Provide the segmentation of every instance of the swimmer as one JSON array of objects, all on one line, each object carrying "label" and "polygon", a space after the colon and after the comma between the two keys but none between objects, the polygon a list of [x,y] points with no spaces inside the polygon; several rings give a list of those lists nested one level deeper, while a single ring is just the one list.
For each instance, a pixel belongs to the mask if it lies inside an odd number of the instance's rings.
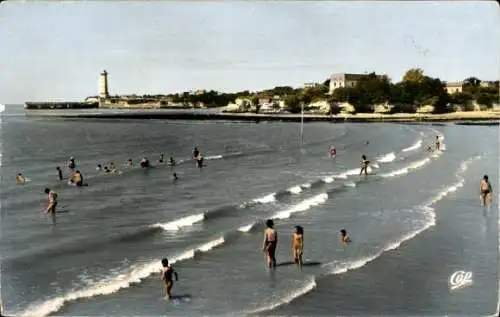
[{"label": "swimmer", "polygon": [[116,170],[116,168],[113,162],[109,162],[109,168],[112,172],[112,170]]},{"label": "swimmer", "polygon": [[363,173],[364,170],[365,175],[369,175],[367,173],[367,169],[370,162],[369,160],[368,162],[366,155],[362,155],[361,160],[361,168],[359,176],[360,175]]},{"label": "swimmer", "polygon": [[171,265],[169,265],[168,259],[164,258],[161,261],[162,265],[161,274],[161,280],[162,278],[165,294],[165,296],[169,298],[170,299],[172,298],[171,291],[174,283],[173,278],[173,276],[175,276],[175,280],[178,281],[178,275],[177,273]]},{"label": "swimmer", "polygon": [[176,173],[174,172],[172,175],[172,179],[173,181],[177,181],[178,179],[178,177]]},{"label": "swimmer", "polygon": [[102,169],[103,169],[101,164],[98,164],[96,168],[97,171],[102,171]]},{"label": "swimmer", "polygon": [[71,170],[76,168],[76,165],[75,160],[73,156],[72,155],[69,159],[68,164],[68,168],[71,169]]},{"label": "swimmer", "polygon": [[80,171],[78,170],[76,170],[72,177],[72,183],[76,184],[75,185],[80,187],[83,186],[83,177]]},{"label": "swimmer", "polygon": [[440,141],[439,136],[436,136],[435,147],[436,145],[436,150],[438,150],[439,152],[440,148]]},{"label": "swimmer", "polygon": [[300,267],[302,267],[302,259],[304,244],[303,228],[301,226],[297,226],[295,227],[296,231],[292,233],[292,249],[294,261],[295,265],[296,264]]},{"label": "swimmer", "polygon": [[264,232],[263,251],[266,255],[266,259],[268,268],[276,268],[276,261],[275,254],[277,245],[278,237],[277,232],[274,228],[274,221],[270,219],[266,221],[266,228]]},{"label": "swimmer", "polygon": [[341,237],[340,236],[341,243],[346,244],[352,242],[350,238],[347,234],[347,231],[345,229],[341,229],[340,231]]},{"label": "swimmer", "polygon": [[18,173],[16,176],[16,184],[25,184],[26,180],[23,174],[22,173]]},{"label": "swimmer", "polygon": [[484,175],[483,178],[480,183],[480,200],[481,206],[485,205],[490,206],[492,201],[492,187],[490,183],[487,175]]},{"label": "swimmer", "polygon": [[161,165],[164,161],[164,153],[161,153],[158,161]]},{"label": "swimmer", "polygon": [[110,173],[110,171],[108,167],[109,166],[104,166],[104,172],[106,173]]},{"label": "swimmer", "polygon": [[58,175],[58,180],[61,181],[64,179],[63,176],[63,174],[61,169],[58,165],[56,168]]},{"label": "swimmer", "polygon": [[47,206],[45,210],[45,214],[50,215],[51,215],[53,223],[55,224],[56,207],[58,203],[57,199],[58,197],[57,193],[53,191],[49,188],[45,188],[44,192],[48,195]]},{"label": "swimmer", "polygon": [[432,147],[430,146],[427,147],[427,152],[432,152]]}]

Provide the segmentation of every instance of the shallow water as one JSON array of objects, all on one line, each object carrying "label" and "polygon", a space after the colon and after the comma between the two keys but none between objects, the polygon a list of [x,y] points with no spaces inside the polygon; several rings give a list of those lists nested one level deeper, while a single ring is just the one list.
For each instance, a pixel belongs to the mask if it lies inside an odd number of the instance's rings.
[{"label": "shallow water", "polygon": [[[370,267],[370,260],[388,256],[384,250],[399,249],[401,240],[418,241],[429,228],[434,228],[441,208],[452,209],[477,203],[476,193],[464,192],[470,183],[476,184],[482,174],[489,173],[496,189],[498,145],[480,136],[498,133],[498,127],[437,126],[386,124],[345,124],[311,123],[304,126],[304,145],[299,144],[299,123],[175,122],[156,120],[53,120],[24,117],[18,109],[8,108],[1,126],[2,151],[2,299],[6,312],[15,315],[178,315],[187,316],[232,314],[288,307],[296,312],[296,301],[306,300],[307,315],[322,314],[335,308],[315,293],[352,287],[355,283],[340,286],[323,280],[351,269]],[[290,264],[270,272],[265,268],[261,245],[263,220],[274,217],[280,240],[277,256],[280,263],[291,261],[289,238],[294,225],[299,224],[305,228],[305,262],[320,262],[300,270]],[[157,273],[160,267],[159,259],[166,256],[175,263],[180,279],[173,289],[176,294],[190,294],[191,298],[170,303],[163,300]],[[171,170],[165,166],[145,170],[121,167],[129,157],[137,161],[146,155],[155,163],[161,151],[180,162],[175,171],[179,176],[177,183],[171,180]],[[65,167],[67,158],[73,155],[89,186],[77,188],[57,182],[55,166]],[[54,227],[42,214],[45,198],[42,189],[48,186],[58,191],[61,211]],[[194,145],[201,147],[207,166],[200,171],[188,157]],[[423,150],[438,135],[443,135],[447,150],[433,155]],[[374,165],[368,177],[357,176],[360,154],[366,154]],[[95,165],[113,161],[121,171],[121,175],[103,175],[95,170]],[[346,247],[338,244],[338,231],[346,227],[354,242]],[[15,185],[14,174],[21,171],[32,181],[24,185]],[[483,291],[498,293],[498,279],[495,275]],[[329,144],[336,146],[338,155],[334,160],[326,156]],[[427,276],[420,276],[418,266],[413,272],[417,281],[426,281]],[[367,314],[372,308],[362,306],[360,314]],[[423,252],[427,247],[419,245],[414,252]],[[380,275],[383,271],[374,270],[371,274]],[[354,299],[350,306],[361,306]]]}]

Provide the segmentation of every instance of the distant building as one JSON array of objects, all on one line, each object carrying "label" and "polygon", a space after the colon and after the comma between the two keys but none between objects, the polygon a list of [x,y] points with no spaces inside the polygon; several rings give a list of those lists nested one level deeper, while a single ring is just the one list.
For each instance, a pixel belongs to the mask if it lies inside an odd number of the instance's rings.
[{"label": "distant building", "polygon": [[313,88],[318,86],[321,84],[315,83],[305,83],[304,86],[304,88]]},{"label": "distant building", "polygon": [[331,93],[336,89],[342,87],[354,87],[358,81],[362,78],[368,77],[370,75],[366,74],[355,74],[341,73],[339,74],[332,74],[330,78],[329,94],[330,93]]},{"label": "distant building", "polygon": [[103,70],[100,75],[99,80],[99,97],[103,99],[107,99],[109,97],[108,82],[108,74],[106,70]]},{"label": "distant building", "polygon": [[461,93],[463,90],[463,82],[449,82],[451,83],[446,83],[445,89],[449,95],[450,94]]},{"label": "distant building", "polygon": [[205,89],[199,89],[195,91],[194,94],[195,95],[201,95],[207,92],[206,91]]},{"label": "distant building", "polygon": [[497,86],[498,84],[498,82],[490,81],[483,81],[480,83],[480,87],[487,88],[492,88]]}]

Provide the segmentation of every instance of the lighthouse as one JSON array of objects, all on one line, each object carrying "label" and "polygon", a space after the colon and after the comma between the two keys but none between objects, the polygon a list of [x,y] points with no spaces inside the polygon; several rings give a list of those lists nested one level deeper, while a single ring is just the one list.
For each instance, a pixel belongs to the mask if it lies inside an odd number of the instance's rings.
[{"label": "lighthouse", "polygon": [[102,100],[106,99],[109,97],[108,84],[108,74],[106,70],[104,70],[100,73],[99,82],[99,98]]}]

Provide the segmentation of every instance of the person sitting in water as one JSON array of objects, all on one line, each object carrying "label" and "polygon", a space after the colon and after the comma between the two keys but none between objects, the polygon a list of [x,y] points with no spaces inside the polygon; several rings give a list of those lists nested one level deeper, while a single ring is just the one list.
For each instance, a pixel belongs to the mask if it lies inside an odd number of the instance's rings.
[{"label": "person sitting in water", "polygon": [[161,261],[162,267],[161,272],[161,280],[162,278],[165,294],[165,296],[169,298],[169,299],[173,298],[171,293],[173,286],[174,282],[173,280],[173,276],[175,276],[175,280],[178,281],[178,275],[176,271],[174,269],[169,263],[167,258],[163,258]]},{"label": "person sitting in water", "polygon": [[276,268],[276,258],[275,256],[278,238],[277,231],[273,228],[274,224],[273,220],[269,219],[266,222],[266,228],[264,232],[263,251],[266,255],[267,264],[268,268]]},{"label": "person sitting in water", "polygon": [[340,236],[341,243],[346,244],[351,242],[351,240],[349,236],[347,235],[347,231],[345,229],[341,229],[340,231],[341,237]]},{"label": "person sitting in water", "polygon": [[329,157],[334,158],[336,155],[336,148],[331,146],[330,144],[328,151]]},{"label": "person sitting in water", "polygon": [[76,168],[76,165],[75,160],[73,156],[72,155],[69,159],[68,164],[68,168],[72,170]]},{"label": "person sitting in water", "polygon": [[130,158],[129,158],[126,163],[125,165],[128,167],[132,167],[133,165],[133,160]]},{"label": "person sitting in water", "polygon": [[369,175],[367,173],[367,169],[370,162],[369,160],[368,162],[366,155],[362,155],[361,160],[361,168],[359,176],[360,175],[363,173],[364,170],[365,175]]},{"label": "person sitting in water", "polygon": [[295,228],[295,232],[292,233],[292,247],[294,262],[296,264],[300,267],[302,267],[302,259],[304,244],[304,232],[302,227],[300,226],[296,226]]},{"label": "person sitting in water", "polygon": [[484,175],[483,178],[480,183],[480,200],[481,206],[487,205],[491,205],[492,199],[492,187],[489,181],[488,175]]},{"label": "person sitting in water", "polygon": [[18,173],[16,176],[16,184],[25,184],[26,182],[26,180],[23,174],[22,173]]},{"label": "person sitting in water", "polygon": [[78,170],[76,170],[73,174],[71,181],[71,182],[77,186],[83,186],[83,177],[80,171]]},{"label": "person sitting in water", "polygon": [[143,168],[148,168],[150,166],[149,163],[149,159],[148,161],[147,157],[144,157],[140,162],[140,166]]}]

